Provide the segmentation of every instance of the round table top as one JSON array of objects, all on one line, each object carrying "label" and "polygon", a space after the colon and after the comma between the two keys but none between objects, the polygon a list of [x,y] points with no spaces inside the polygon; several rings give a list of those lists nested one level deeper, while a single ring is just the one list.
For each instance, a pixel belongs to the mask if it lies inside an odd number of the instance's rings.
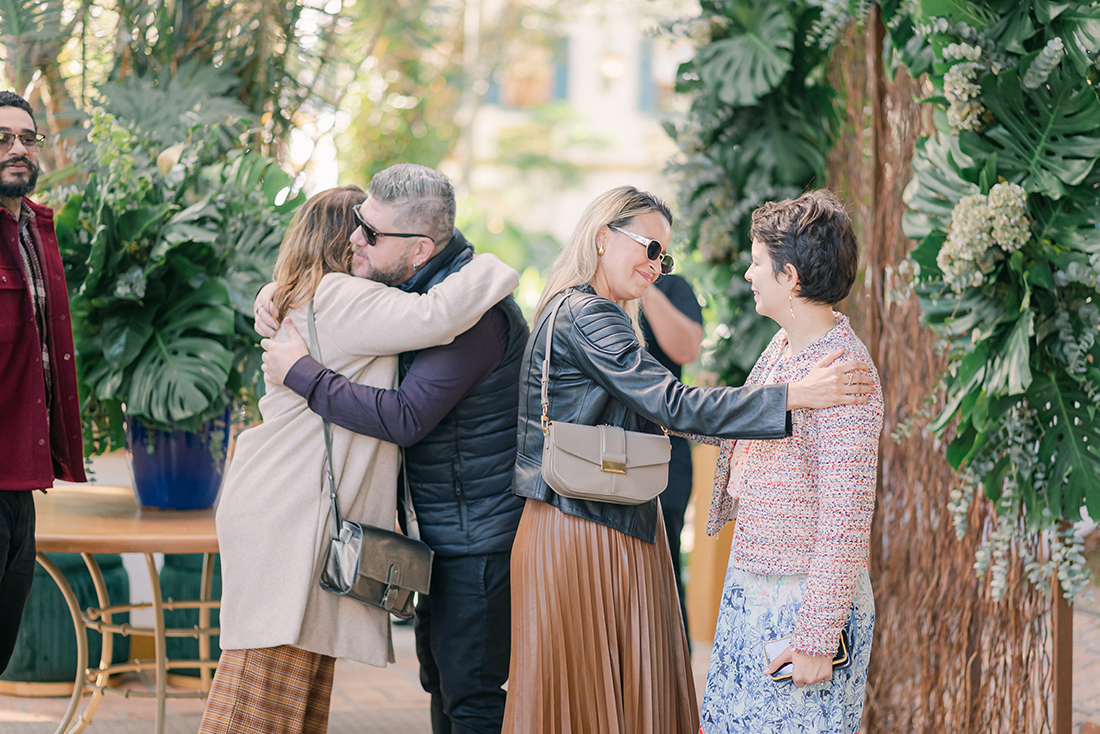
[{"label": "round table top", "polygon": [[73,487],[67,486],[51,489],[45,494],[34,492],[37,518],[35,535],[37,550],[41,552],[136,553],[212,553],[218,551],[213,509],[177,511],[138,507],[132,488],[100,486]]}]

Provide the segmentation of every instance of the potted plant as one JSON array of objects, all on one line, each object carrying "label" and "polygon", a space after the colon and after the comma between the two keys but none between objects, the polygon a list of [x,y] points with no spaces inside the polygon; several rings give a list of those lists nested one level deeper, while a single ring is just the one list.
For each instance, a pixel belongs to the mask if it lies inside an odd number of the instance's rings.
[{"label": "potted plant", "polygon": [[258,337],[251,327],[251,303],[258,286],[269,278],[282,234],[300,197],[288,197],[293,180],[273,160],[243,147],[244,129],[238,124],[195,124],[176,141],[166,141],[100,110],[91,116],[87,142],[77,156],[78,166],[89,172],[83,185],[54,188],[52,199],[62,202],[56,214],[56,226],[70,290],[87,457],[127,445],[134,471],[135,490],[143,506],[188,509],[213,506],[220,485],[233,401],[253,402],[260,381]]}]

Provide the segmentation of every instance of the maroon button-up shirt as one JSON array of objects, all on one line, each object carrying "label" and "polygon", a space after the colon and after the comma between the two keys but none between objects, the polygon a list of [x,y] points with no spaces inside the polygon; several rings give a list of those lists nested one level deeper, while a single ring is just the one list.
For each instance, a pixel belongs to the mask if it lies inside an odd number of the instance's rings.
[{"label": "maroon button-up shirt", "polygon": [[85,481],[82,441],[72,331],[67,290],[51,210],[23,199],[34,213],[28,224],[42,268],[47,301],[49,366],[52,400],[47,400],[42,354],[32,303],[19,249],[19,221],[6,209],[0,206],[0,490],[31,490],[51,487],[55,478],[70,481]]}]

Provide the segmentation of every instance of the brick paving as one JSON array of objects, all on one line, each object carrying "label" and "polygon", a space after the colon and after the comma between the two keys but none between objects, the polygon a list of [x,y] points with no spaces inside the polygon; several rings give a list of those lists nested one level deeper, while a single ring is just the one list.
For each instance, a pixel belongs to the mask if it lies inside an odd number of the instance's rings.
[{"label": "brick paving", "polygon": [[[430,734],[428,696],[420,687],[411,626],[394,627],[395,664],[383,669],[347,661],[338,661],[336,670],[329,730],[333,734],[388,734],[397,731],[413,734]],[[1100,601],[1091,592],[1079,598],[1074,610],[1074,703],[1073,734],[1100,734]],[[26,698],[0,695],[0,731],[4,734],[53,734],[67,706],[68,698]],[[147,734],[152,731],[154,704],[149,700],[109,696],[102,701],[91,725],[84,730],[88,734]],[[192,700],[170,700],[167,705],[166,734],[196,734],[201,716],[202,703]],[[696,642],[693,663],[696,685],[700,698],[709,656],[709,646]],[[133,675],[121,680],[121,688],[142,689],[146,683]]]}]

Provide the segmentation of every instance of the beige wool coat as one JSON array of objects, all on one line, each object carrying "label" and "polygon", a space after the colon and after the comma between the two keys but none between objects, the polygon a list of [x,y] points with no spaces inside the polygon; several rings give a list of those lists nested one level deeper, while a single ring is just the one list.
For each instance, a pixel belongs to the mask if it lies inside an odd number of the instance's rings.
[{"label": "beige wool coat", "polygon": [[[225,649],[263,648],[284,645],[381,666],[392,660],[388,613],[321,590],[318,580],[328,544],[330,503],[324,479],[325,453],[321,418],[309,410],[305,400],[285,387],[269,384],[259,406],[264,422],[239,436],[215,515],[222,563],[221,647]],[[482,255],[421,296],[369,280],[336,273],[324,276],[314,298],[317,332],[324,364],[353,381],[384,388],[396,387],[397,361],[396,354],[447,343],[474,325],[486,311],[518,286],[518,274],[492,255]],[[391,530],[395,525],[399,454],[397,446],[333,426],[333,465],[341,511],[345,518]],[[304,306],[291,312],[296,328],[309,340]],[[281,330],[275,339],[286,340]]]}]

